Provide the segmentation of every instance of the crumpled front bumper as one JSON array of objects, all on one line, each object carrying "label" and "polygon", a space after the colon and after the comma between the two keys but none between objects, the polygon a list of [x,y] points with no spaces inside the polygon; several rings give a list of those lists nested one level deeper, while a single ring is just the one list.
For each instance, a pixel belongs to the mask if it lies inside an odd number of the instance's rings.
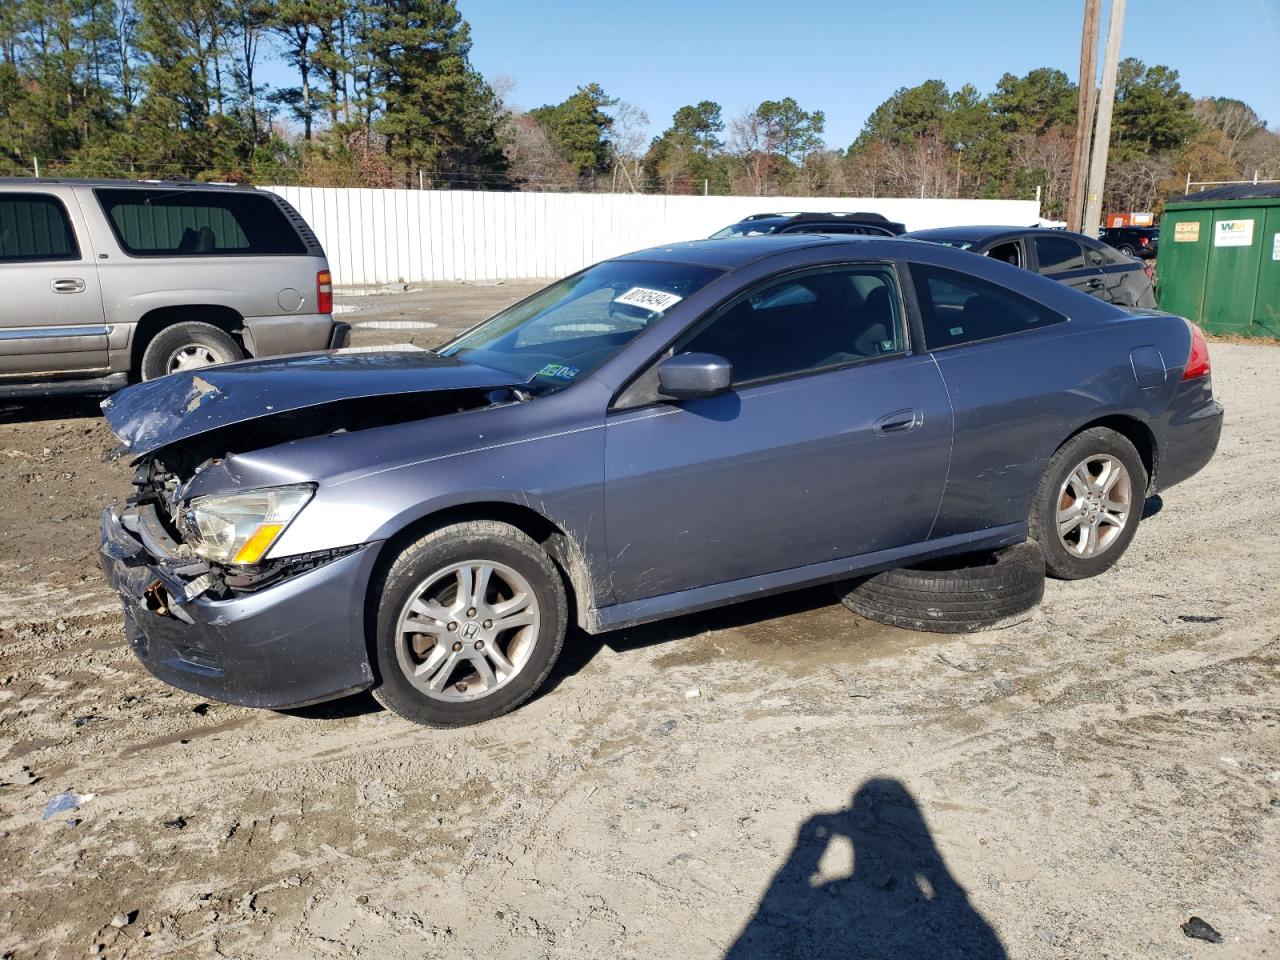
[{"label": "crumpled front bumper", "polygon": [[208,699],[248,706],[282,709],[330,699],[372,686],[374,679],[364,638],[365,597],[377,554],[371,544],[258,591],[223,600],[195,594],[201,586],[198,578],[188,578],[182,571],[192,563],[158,556],[123,525],[117,511],[109,507],[102,513],[100,559],[107,583],[123,598],[127,641],[142,664],[158,679]]}]

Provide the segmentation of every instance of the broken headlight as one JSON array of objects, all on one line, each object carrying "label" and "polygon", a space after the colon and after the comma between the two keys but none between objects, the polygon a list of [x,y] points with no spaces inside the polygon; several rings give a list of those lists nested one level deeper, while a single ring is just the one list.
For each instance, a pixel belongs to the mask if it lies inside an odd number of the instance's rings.
[{"label": "broken headlight", "polygon": [[315,487],[311,484],[297,484],[194,498],[181,512],[179,525],[185,540],[197,554],[209,560],[225,564],[250,565],[258,563],[313,495]]}]

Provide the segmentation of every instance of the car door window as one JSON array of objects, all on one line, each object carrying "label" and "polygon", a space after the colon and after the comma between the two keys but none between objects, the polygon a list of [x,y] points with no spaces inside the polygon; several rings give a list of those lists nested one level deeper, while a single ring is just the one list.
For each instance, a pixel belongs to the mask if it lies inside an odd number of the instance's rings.
[{"label": "car door window", "polygon": [[78,260],[80,256],[77,243],[64,207],[55,197],[45,194],[0,194],[0,262],[26,262]]},{"label": "car door window", "polygon": [[1085,244],[1084,251],[1088,265],[1092,267],[1101,268],[1108,264],[1108,260],[1104,252],[1100,249],[1096,249]]},{"label": "car door window", "polygon": [[889,264],[823,269],[768,282],[735,299],[677,347],[674,352],[704,352],[724,357],[732,363],[734,386],[904,352],[906,345],[895,271]]},{"label": "car door window", "polygon": [[919,264],[911,264],[911,271],[925,333],[926,346],[931,350],[1004,336],[1064,322],[1065,317],[1008,289],[952,270]]},{"label": "car door window", "polygon": [[1022,254],[1020,244],[1015,240],[995,245],[985,253],[987,257],[1019,267],[1023,266]]},{"label": "car door window", "polygon": [[1037,236],[1034,240],[1040,273],[1055,273],[1085,268],[1085,263],[1083,252],[1079,244],[1067,237],[1049,236]]}]

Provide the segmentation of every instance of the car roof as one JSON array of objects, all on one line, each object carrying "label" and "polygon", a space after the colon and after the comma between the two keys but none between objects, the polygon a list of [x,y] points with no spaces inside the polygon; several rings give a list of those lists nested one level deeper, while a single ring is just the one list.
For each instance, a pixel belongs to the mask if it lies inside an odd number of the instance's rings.
[{"label": "car roof", "polygon": [[1099,242],[1097,238],[1065,230],[1037,227],[993,226],[956,226],[913,231],[903,234],[901,238],[936,242],[953,241],[964,241],[972,244],[976,244],[1007,238],[1042,235],[1067,237],[1079,241],[1086,241],[1096,246]]},{"label": "car roof", "polygon": [[141,180],[98,178],[24,177],[14,177],[0,176],[0,187],[13,185],[32,186],[67,185],[71,186],[121,188],[181,190],[193,189],[204,190],[230,190],[247,191],[258,189],[251,184],[245,183],[220,183],[200,182],[183,179]]},{"label": "car roof", "polygon": [[[1016,234],[1040,232],[1041,228],[1023,226],[1001,225],[963,225],[911,231],[903,235],[909,238],[934,241],[945,240],[960,240],[976,243],[1008,234]],[[1063,231],[1051,231],[1059,234]]]},{"label": "car roof", "polygon": [[803,211],[799,212],[771,213],[752,214],[737,221],[734,225],[750,223],[754,224],[766,222],[779,225],[786,223],[853,223],[878,225],[888,227],[897,225],[882,214],[866,211]]},{"label": "car roof", "polygon": [[644,249],[626,254],[615,259],[695,263],[727,270],[733,270],[767,256],[787,251],[836,241],[823,235],[803,234],[770,234],[751,237],[693,240]]}]

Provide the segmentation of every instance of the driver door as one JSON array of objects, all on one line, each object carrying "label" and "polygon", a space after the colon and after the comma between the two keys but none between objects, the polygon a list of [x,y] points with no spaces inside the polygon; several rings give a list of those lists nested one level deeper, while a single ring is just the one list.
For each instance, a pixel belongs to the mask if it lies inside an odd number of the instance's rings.
[{"label": "driver door", "polygon": [[657,396],[622,397],[607,421],[605,465],[606,536],[616,600],[626,602],[897,547],[927,539],[944,491],[951,440],[951,414],[945,387],[931,357],[910,353],[896,270],[889,264],[867,263],[812,270],[765,282],[730,302],[676,343],[671,353],[704,352],[723,356],[734,365],[733,386],[726,394],[676,403]]}]

